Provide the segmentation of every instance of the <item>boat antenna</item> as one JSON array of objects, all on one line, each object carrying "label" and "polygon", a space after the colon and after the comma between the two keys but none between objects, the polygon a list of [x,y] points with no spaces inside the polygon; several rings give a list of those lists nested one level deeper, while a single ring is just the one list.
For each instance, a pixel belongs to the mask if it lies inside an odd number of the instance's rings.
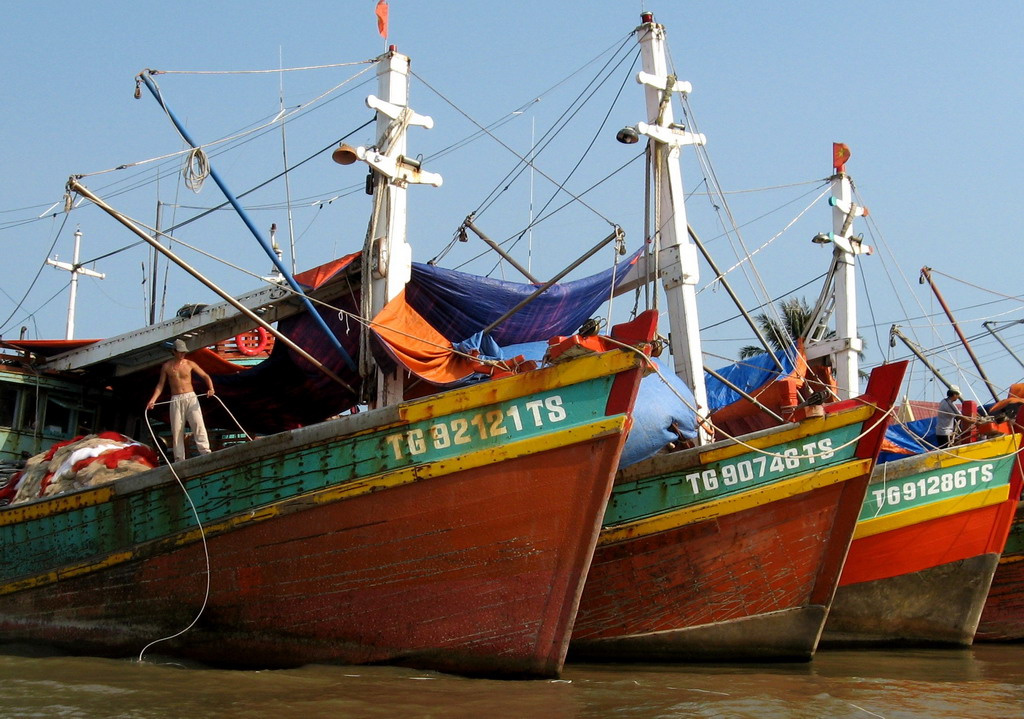
[{"label": "boat antenna", "polygon": [[279,107],[282,119],[281,124],[282,147],[286,201],[288,227],[290,251],[290,261],[292,273],[296,272],[297,265],[291,196],[290,189],[290,178],[286,136],[286,123],[287,117],[285,113],[283,81],[284,76],[282,50],[279,45]]},{"label": "boat antenna", "polygon": [[74,338],[76,303],[78,276],[82,274],[99,279],[105,279],[105,274],[82,267],[79,262],[80,248],[82,232],[77,226],[74,235],[73,255],[71,263],[61,262],[57,260],[56,256],[52,259],[47,258],[46,263],[60,269],[71,272],[69,301],[65,339],[70,340]]},{"label": "boat antenna", "polygon": [[[869,216],[869,208],[855,203],[852,180],[846,171],[846,165],[851,155],[850,148],[844,143],[834,142],[832,156],[834,174],[830,178],[831,197],[828,201],[832,209],[833,231],[816,234],[811,241],[815,244],[832,246],[833,256],[820,294],[812,311],[807,327],[806,358],[810,360],[833,355],[838,393],[841,399],[848,399],[857,394],[859,378],[858,354],[863,350],[863,342],[857,332],[857,299],[855,281],[858,255],[872,255],[874,249],[863,242],[863,237],[853,235],[854,218]],[[835,337],[823,336],[832,313],[835,315]]]},{"label": "boat antenna", "polygon": [[[682,146],[705,145],[706,138],[675,122],[671,102],[673,95],[690,93],[691,84],[680,80],[668,68],[665,31],[663,26],[655,22],[651,12],[643,12],[636,33],[641,52],[643,70],[636,79],[644,86],[648,121],[620,130],[616,137],[623,144],[634,144],[643,136],[647,137],[651,152],[652,192],[653,208],[647,207],[647,214],[654,213],[652,231],[662,259],[657,271],[661,276],[669,309],[670,327],[669,342],[676,375],[692,388],[699,415],[707,415],[709,404],[704,377],[695,288],[699,278],[697,251],[688,233],[683,184],[679,158]],[[704,423],[699,419],[698,443],[705,444],[712,440]]]},{"label": "boat antenna", "polygon": [[[434,123],[432,117],[416,114],[408,105],[410,60],[392,46],[377,62],[378,94],[366,98],[366,105],[376,111],[377,141],[373,147],[353,147],[343,143],[332,154],[332,159],[342,166],[361,161],[370,167],[366,191],[373,195],[373,205],[362,253],[361,313],[369,320],[377,316],[387,303],[394,299],[404,290],[412,271],[412,250],[407,241],[407,187],[411,184],[427,184],[437,187],[444,181],[441,175],[423,170],[421,160],[408,156],[407,130],[411,125],[431,129]],[[399,369],[387,371],[373,361],[368,327],[361,334],[360,372],[365,377],[376,367],[376,381],[370,405],[385,406],[401,400],[404,392],[404,382]]]}]

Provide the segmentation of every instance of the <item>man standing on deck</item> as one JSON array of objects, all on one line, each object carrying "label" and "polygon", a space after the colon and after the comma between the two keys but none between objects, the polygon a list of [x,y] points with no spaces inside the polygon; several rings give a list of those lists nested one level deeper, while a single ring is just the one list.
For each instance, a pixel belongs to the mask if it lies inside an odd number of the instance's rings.
[{"label": "man standing on deck", "polygon": [[168,384],[171,392],[170,421],[173,440],[173,453],[175,462],[185,459],[184,438],[184,425],[187,420],[193,434],[199,454],[211,453],[202,412],[192,385],[192,374],[194,373],[204,380],[208,386],[207,397],[214,396],[214,388],[212,378],[194,362],[185,358],[187,347],[183,340],[179,339],[174,342],[174,358],[167,361],[162,365],[158,382],[154,392],[147,406],[147,410],[152,410],[166,383]]},{"label": "man standing on deck", "polygon": [[946,397],[939,403],[936,426],[936,445],[940,448],[951,446],[957,434],[960,419],[970,419],[961,414],[960,410],[954,403],[960,399],[960,389],[955,385],[951,385],[947,392]]}]

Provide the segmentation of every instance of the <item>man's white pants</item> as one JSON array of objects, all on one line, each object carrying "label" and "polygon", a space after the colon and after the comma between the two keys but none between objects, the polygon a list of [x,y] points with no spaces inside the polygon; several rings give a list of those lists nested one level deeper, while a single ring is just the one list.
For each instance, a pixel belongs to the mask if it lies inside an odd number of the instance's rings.
[{"label": "man's white pants", "polygon": [[184,425],[186,421],[192,430],[197,448],[200,454],[211,453],[207,434],[200,406],[195,391],[171,396],[170,419],[173,441],[173,453],[175,462],[185,459],[184,436]]}]

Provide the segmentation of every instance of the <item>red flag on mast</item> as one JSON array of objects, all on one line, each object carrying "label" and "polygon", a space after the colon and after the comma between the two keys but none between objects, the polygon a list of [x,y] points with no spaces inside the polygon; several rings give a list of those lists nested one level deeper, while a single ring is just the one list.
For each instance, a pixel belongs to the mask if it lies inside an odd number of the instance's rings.
[{"label": "red flag on mast", "polygon": [[849,147],[844,143],[839,143],[833,142],[833,166],[836,172],[839,173],[845,172],[845,165],[851,155]]},{"label": "red flag on mast", "polygon": [[377,19],[378,30],[380,35],[386,39],[388,35],[388,17],[389,9],[387,0],[378,0],[375,12]]}]

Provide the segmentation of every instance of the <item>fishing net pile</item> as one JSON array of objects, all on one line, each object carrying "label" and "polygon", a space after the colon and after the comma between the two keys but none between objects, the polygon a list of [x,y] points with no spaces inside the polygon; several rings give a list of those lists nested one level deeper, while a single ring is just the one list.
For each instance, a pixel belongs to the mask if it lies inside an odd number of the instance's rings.
[{"label": "fishing net pile", "polygon": [[152,449],[114,431],[77,437],[55,445],[45,452],[28,459],[24,470],[8,484],[7,491],[13,494],[12,504],[107,483],[157,466],[158,458]]}]

